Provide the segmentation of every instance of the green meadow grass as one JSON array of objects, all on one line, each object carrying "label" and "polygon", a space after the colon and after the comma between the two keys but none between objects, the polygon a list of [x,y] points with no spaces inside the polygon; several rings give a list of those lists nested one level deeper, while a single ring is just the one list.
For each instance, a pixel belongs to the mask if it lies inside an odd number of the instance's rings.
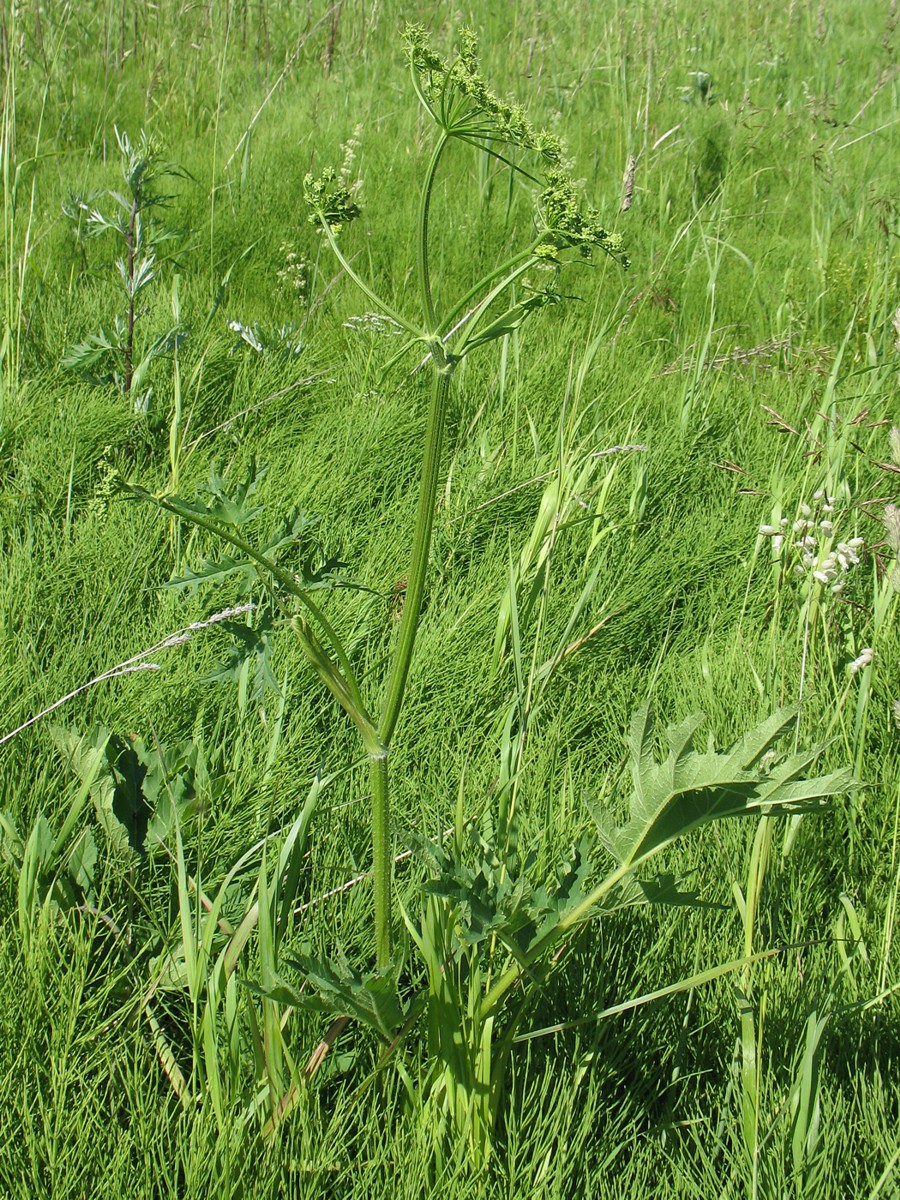
[{"label": "green meadow grass", "polygon": [[[87,681],[238,599],[235,588],[178,592],[162,586],[211,545],[115,492],[114,479],[192,496],[214,467],[234,480],[254,461],[268,469],[258,493],[273,519],[296,505],[320,518],[319,540],[366,587],[331,599],[367,686],[376,686],[397,629],[410,548],[427,389],[411,358],[381,378],[400,340],[352,322],[368,308],[306,218],[301,179],[353,151],[363,214],[341,245],[390,303],[403,308],[426,129],[409,87],[399,40],[405,20],[420,20],[448,52],[459,22],[477,29],[486,76],[567,141],[588,195],[627,244],[630,272],[609,261],[568,274],[561,289],[573,298],[463,363],[451,404],[423,619],[393,756],[397,853],[412,833],[439,839],[463,798],[466,818],[491,813],[505,718],[518,692],[511,655],[490,669],[499,612],[552,482],[571,487],[534,606],[524,604],[538,564],[517,591],[523,663],[532,671],[565,652],[531,719],[519,788],[520,841],[545,872],[592,824],[584,801],[617,804],[630,716],[649,697],[665,725],[702,709],[718,745],[728,745],[782,704],[800,701],[799,745],[826,743],[826,769],[851,766],[862,785],[824,815],[774,823],[750,949],[778,952],[707,983],[601,1019],[597,1014],[742,957],[748,945],[734,890],[749,898],[756,827],[724,822],[666,852],[663,867],[697,903],[616,913],[585,928],[538,997],[514,1049],[494,1152],[485,1170],[433,1136],[432,1112],[391,1066],[373,1076],[379,1046],[351,1023],[272,1140],[204,1098],[179,1100],[143,1010],[150,979],[181,936],[177,868],[163,851],[139,862],[115,853],[86,802],[73,833],[91,828],[98,850],[93,903],[63,916],[51,905],[21,908],[16,855],[43,815],[56,837],[82,787],[53,729],[201,748],[210,780],[181,832],[186,869],[210,897],[242,854],[295,820],[317,775],[326,780],[309,831],[298,898],[312,902],[370,869],[368,777],[352,730],[288,637],[274,638],[272,668],[284,698],[206,679],[227,657],[229,636],[212,627],[151,657],[159,667],[96,684],[1,745],[0,1192],[11,1197],[497,1196],[888,1197],[900,1195],[900,776],[893,702],[900,694],[900,645],[882,512],[897,492],[888,433],[898,419],[898,14],[877,3],[496,5],[451,13],[445,6],[368,4],[71,5],[55,2],[3,8],[4,303],[0,403],[0,669],[4,699],[0,738]],[[151,365],[148,409],[59,365],[71,348],[124,310],[112,241],[79,238],[62,212],[69,198],[122,187],[114,129],[154,132],[186,176],[167,181],[174,238],[137,314],[139,351],[172,328],[174,280],[187,340]],[[531,205],[489,162],[457,155],[455,180],[435,197],[437,288],[456,296],[530,231]],[[780,571],[761,526],[795,521],[819,490],[834,498],[834,541],[865,540],[841,593],[812,604],[800,578]],[[290,939],[361,963],[371,958],[371,884],[366,880],[302,911]],[[190,1003],[177,989],[155,1009],[184,1072],[194,1066]],[[301,1067],[328,1029],[323,1017],[297,1008],[285,1032]],[[406,859],[395,868],[400,898],[418,905],[422,871]],[[736,991],[753,1006],[753,1082],[739,1067],[751,1045]],[[258,326],[271,345],[259,353],[227,325]],[[620,212],[629,155],[636,158],[631,208]],[[424,1072],[425,1046],[410,1042],[405,1069]],[[275,344],[285,325],[304,347],[296,356]],[[265,967],[254,942],[243,974],[252,982]],[[597,579],[573,626],[569,619],[593,572]]]}]

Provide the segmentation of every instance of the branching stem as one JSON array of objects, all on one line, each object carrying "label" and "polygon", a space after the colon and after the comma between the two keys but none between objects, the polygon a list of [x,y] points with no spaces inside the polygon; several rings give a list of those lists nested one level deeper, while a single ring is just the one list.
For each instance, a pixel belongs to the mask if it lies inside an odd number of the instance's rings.
[{"label": "branching stem", "polygon": [[378,309],[404,329],[414,338],[418,340],[423,340],[423,331],[415,327],[400,313],[382,299],[366,282],[356,271],[341,250],[336,237],[324,215],[319,212],[320,226],[326,237],[333,252],[346,273],[366,296]]},{"label": "branching stem", "polygon": [[[362,732],[364,726],[374,731],[374,725],[366,710],[357,678],[347,655],[335,630],[305,589],[298,584],[291,573],[270,560],[242,538],[210,518],[204,517],[193,509],[180,504],[167,497],[154,497],[141,493],[154,501],[161,508],[212,532],[238,549],[267,573],[278,584],[300,601],[314,621],[318,624],[338,662],[334,663],[327,652],[320,644],[305,620],[299,619],[294,626],[308,659],[341,705],[351,716]],[[357,716],[348,706],[349,699]]]}]

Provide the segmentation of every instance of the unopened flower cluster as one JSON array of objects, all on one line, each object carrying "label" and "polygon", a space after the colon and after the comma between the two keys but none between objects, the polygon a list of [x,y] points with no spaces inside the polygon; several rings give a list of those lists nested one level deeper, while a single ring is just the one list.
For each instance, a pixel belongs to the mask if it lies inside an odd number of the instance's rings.
[{"label": "unopened flower cluster", "polygon": [[536,129],[521,105],[504,102],[488,86],[479,72],[477,38],[470,28],[460,29],[458,56],[449,63],[433,49],[428,34],[419,26],[410,24],[405,33],[407,55],[416,80],[420,96],[440,125],[457,137],[483,148],[485,141],[502,143],[535,152],[545,167],[538,209],[544,234],[535,252],[538,258],[554,263],[562,250],[572,249],[588,260],[596,247],[618,259],[625,268],[629,260],[622,254],[622,240],[603,226],[598,211],[590,207],[579,209],[578,185],[569,173],[560,138],[549,131]]},{"label": "unopened flower cluster", "polygon": [[819,490],[813,497],[815,508],[804,503],[799,506],[799,515],[792,526],[787,518],[782,518],[777,527],[766,524],[759,527],[760,535],[771,539],[772,548],[776,555],[781,555],[786,539],[798,558],[791,569],[798,578],[810,578],[836,595],[843,591],[845,577],[852,568],[859,564],[865,539],[857,537],[833,545],[834,525],[832,518],[836,499]]},{"label": "unopened flower cluster", "polygon": [[547,185],[540,196],[540,214],[545,232],[535,254],[544,259],[556,259],[562,249],[575,249],[584,258],[590,258],[594,248],[598,248],[619,259],[623,267],[628,268],[629,262],[622,252],[622,238],[603,228],[598,211],[590,206],[582,212],[578,206],[577,188],[573,180],[562,170],[554,169],[546,174]]},{"label": "unopened flower cluster", "polygon": [[360,215],[360,208],[354,198],[353,189],[340,180],[334,168],[327,168],[319,178],[315,178],[311,173],[307,174],[303,182],[304,199],[311,210],[308,220],[319,228],[326,223],[333,234],[337,235],[345,224],[350,223]]},{"label": "unopened flower cluster", "polygon": [[408,25],[404,35],[407,58],[416,77],[420,94],[442,126],[453,125],[456,134],[466,140],[489,138],[536,151],[545,162],[559,165],[563,156],[562,140],[548,131],[535,129],[522,105],[505,102],[490,89],[479,71],[477,37],[469,27],[460,29],[458,57],[449,63],[433,49],[428,33],[419,25]]}]

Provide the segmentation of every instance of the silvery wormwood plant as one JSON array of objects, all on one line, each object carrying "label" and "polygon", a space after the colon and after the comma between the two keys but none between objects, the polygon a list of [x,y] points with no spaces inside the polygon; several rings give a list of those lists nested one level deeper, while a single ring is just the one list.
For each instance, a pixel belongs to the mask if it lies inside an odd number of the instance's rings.
[{"label": "silvery wormwood plant", "polygon": [[134,143],[125,131],[115,130],[125,191],[111,190],[108,195],[114,206],[107,212],[96,205],[97,194],[87,198],[72,196],[63,206],[64,214],[79,236],[83,227],[87,237],[113,237],[122,248],[115,264],[124,301],[125,314],[117,314],[111,327],[104,326],[71,348],[61,361],[61,367],[77,372],[93,383],[113,383],[123,394],[136,394],[135,411],[147,411],[151,393],[141,393],[150,366],[155,359],[174,350],[187,334],[177,325],[147,344],[135,362],[136,330],[141,311],[140,302],[159,276],[162,244],[179,237],[179,232],[159,217],[172,198],[160,190],[163,179],[189,176],[183,168],[164,159],[159,141],[142,130]]},{"label": "silvery wormwood plant", "polygon": [[[515,1030],[533,993],[549,975],[562,947],[588,920],[622,905],[672,899],[672,888],[645,878],[646,863],[682,835],[723,817],[814,810],[851,782],[846,772],[808,779],[817,751],[773,759],[772,748],[796,718],[796,711],[782,709],[726,752],[693,750],[697,718],[668,731],[668,756],[657,762],[650,709],[639,710],[631,729],[632,788],[627,819],[619,828],[606,812],[595,812],[599,838],[583,840],[549,881],[533,881],[534,861],[516,856],[514,834],[499,820],[490,834],[465,826],[461,809],[449,848],[420,843],[417,850],[429,873],[421,914],[401,912],[410,939],[397,939],[393,921],[390,753],[411,667],[424,596],[448,402],[455,369],[471,352],[516,330],[547,304],[559,302],[558,276],[573,260],[588,264],[598,251],[627,266],[619,238],[605,228],[597,211],[583,205],[560,139],[532,125],[523,107],[500,100],[480,75],[475,34],[462,29],[455,58],[443,58],[420,27],[409,26],[404,37],[413,90],[437,130],[420,189],[415,235],[418,311],[401,311],[383,299],[356,270],[340,244],[346,228],[361,215],[352,186],[334,170],[303,180],[311,220],[368,302],[408,336],[404,347],[387,366],[418,347],[431,367],[431,389],[422,452],[418,502],[401,624],[383,684],[375,696],[366,695],[350,656],[314,590],[335,582],[331,573],[310,563],[298,574],[285,557],[292,552],[293,520],[261,547],[250,542],[247,530],[258,517],[252,473],[231,496],[216,476],[207,502],[131,490],[174,515],[214,533],[230,547],[227,556],[176,582],[194,584],[233,573],[269,589],[271,609],[281,611],[313,669],[356,728],[369,761],[374,902],[374,970],[283,954],[309,985],[298,990],[282,978],[257,989],[272,1000],[358,1019],[384,1041],[387,1060],[423,1018],[428,1028],[428,1067],[421,1091],[445,1128],[466,1138],[476,1159],[486,1159]],[[487,154],[532,188],[534,227],[529,241],[464,293],[438,308],[432,287],[429,232],[432,198],[448,147],[457,142]],[[547,267],[545,287],[527,287],[528,274]],[[418,954],[420,969],[407,966],[399,983],[407,947]],[[598,855],[612,865],[598,877]]]}]

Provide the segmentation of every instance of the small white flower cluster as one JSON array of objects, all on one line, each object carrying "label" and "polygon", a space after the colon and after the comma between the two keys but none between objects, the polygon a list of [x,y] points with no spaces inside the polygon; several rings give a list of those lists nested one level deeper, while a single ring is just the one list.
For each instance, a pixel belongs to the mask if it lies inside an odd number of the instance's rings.
[{"label": "small white flower cluster", "polygon": [[[347,142],[340,145],[340,149],[343,153],[343,160],[337,176],[343,184],[350,186],[351,177],[361,142],[361,137],[363,130],[363,124],[357,124]],[[357,181],[351,190],[356,191],[360,185]]]},{"label": "small white flower cluster", "polygon": [[310,283],[309,262],[288,243],[281,243],[279,248],[284,257],[284,266],[276,272],[276,277],[284,291],[296,293],[298,297],[304,298],[308,295]]},{"label": "small white flower cluster", "polygon": [[369,312],[360,316],[352,317],[343,323],[344,327],[356,332],[367,332],[377,335],[390,335],[397,336],[403,334],[403,328],[392,318],[384,314],[373,312]]},{"label": "small white flower cluster", "polygon": [[781,518],[778,527],[766,524],[759,527],[759,535],[770,538],[774,554],[781,555],[785,539],[790,536],[792,548],[799,553],[799,560],[793,565],[793,574],[799,578],[809,576],[817,583],[838,595],[844,588],[844,576],[860,562],[860,552],[864,545],[864,539],[855,537],[832,546],[834,526],[831,516],[834,512],[835,498],[820,490],[813,497],[815,508],[805,503],[800,504],[798,517],[791,527],[788,518]]}]

